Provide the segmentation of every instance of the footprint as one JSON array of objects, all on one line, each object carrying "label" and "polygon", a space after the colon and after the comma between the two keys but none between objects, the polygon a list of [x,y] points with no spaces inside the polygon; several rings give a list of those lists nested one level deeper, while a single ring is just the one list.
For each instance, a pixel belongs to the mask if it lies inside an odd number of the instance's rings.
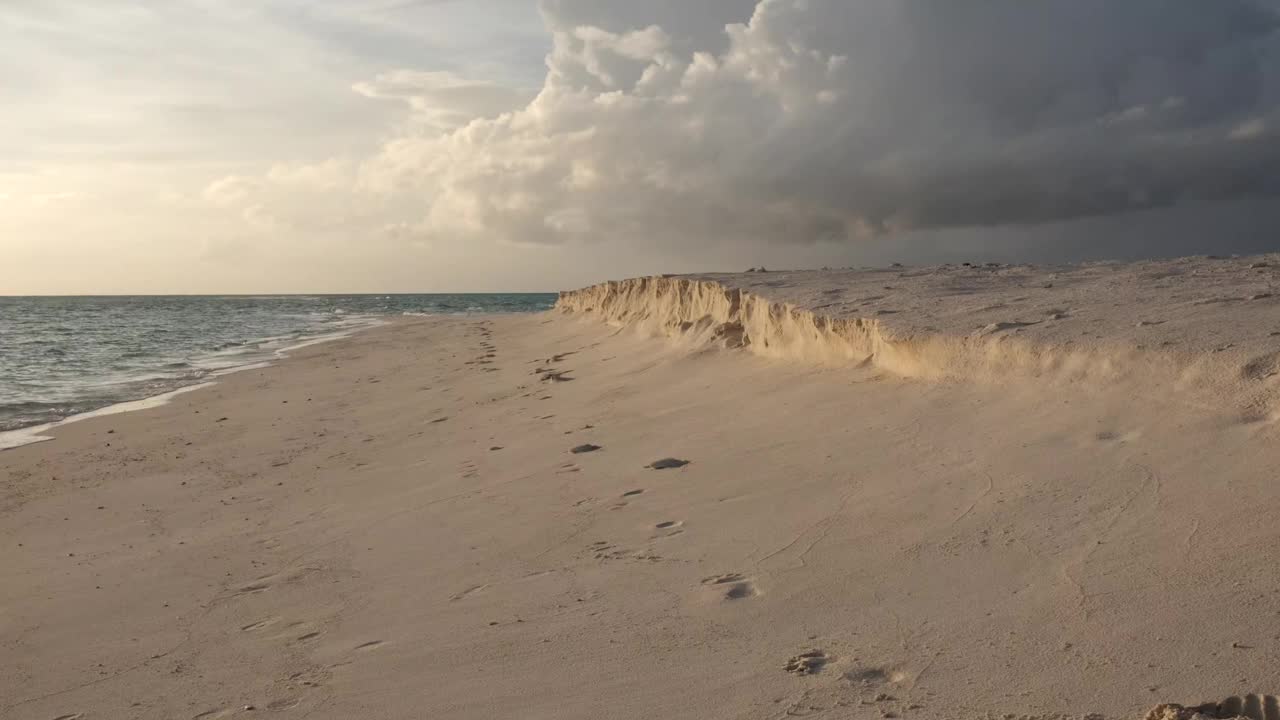
[{"label": "footprint", "polygon": [[903,682],[908,678],[907,674],[901,671],[880,667],[865,667],[851,670],[843,675],[846,680],[853,684],[865,687],[875,687],[887,684],[895,684]]},{"label": "footprint", "polygon": [[[288,681],[309,688],[319,688],[323,686],[325,681],[330,678],[330,674],[324,670],[316,668],[312,668],[301,672],[297,672],[292,674],[288,677]],[[348,660],[342,664],[352,664],[352,661]]]},{"label": "footprint", "polygon": [[628,497],[638,495],[643,493],[645,491],[642,489],[631,490],[623,493],[621,497]]},{"label": "footprint", "polygon": [[1121,432],[1112,430],[1106,430],[1095,433],[1094,438],[1097,442],[1106,443],[1116,442],[1121,443],[1129,443],[1138,440],[1142,434],[1142,430],[1130,430],[1125,432]]},{"label": "footprint", "polygon": [[277,712],[291,709],[298,706],[302,700],[295,698],[284,698],[272,701],[267,704],[266,709],[269,711]]},{"label": "footprint", "polygon": [[708,577],[702,580],[702,584],[707,585],[716,585],[740,582],[747,578],[739,573],[730,573],[721,575]]},{"label": "footprint", "polygon": [[596,541],[591,544],[589,550],[597,560],[614,560],[626,558],[627,552],[618,548],[608,541]]},{"label": "footprint", "polygon": [[240,587],[236,593],[237,596],[242,595],[255,594],[264,592],[270,588],[271,584],[267,582],[256,582]]},{"label": "footprint", "polygon": [[314,639],[318,637],[322,634],[320,631],[313,631],[300,636],[297,639],[298,642],[303,642],[308,641]]},{"label": "footprint", "polygon": [[82,713],[76,713],[72,714],[68,714],[59,716],[52,720],[79,720],[84,717]]},{"label": "footprint", "polygon": [[588,443],[586,444],[579,445],[571,449],[570,452],[574,454],[580,454],[594,452],[602,449],[601,446]]},{"label": "footprint", "polygon": [[243,626],[239,629],[243,632],[252,632],[264,628],[277,622],[280,618],[268,618],[263,620],[262,620]]},{"label": "footprint", "polygon": [[362,644],[355,647],[354,650],[359,651],[367,651],[378,647],[383,644],[384,641],[378,640],[374,640]]},{"label": "footprint", "polygon": [[652,527],[656,531],[651,538],[654,540],[661,540],[676,537],[684,532],[683,528],[684,522],[672,520],[657,523]]},{"label": "footprint", "polygon": [[832,660],[825,652],[819,649],[815,649],[800,654],[789,659],[784,666],[784,670],[790,673],[803,676],[816,675]]},{"label": "footprint", "polygon": [[1036,325],[1043,321],[1024,322],[1018,321],[1002,321],[988,324],[973,334],[980,336],[992,335],[998,333],[1008,330],[1019,331],[1024,328]]},{"label": "footprint", "polygon": [[678,468],[688,465],[690,461],[674,458],[664,458],[651,463],[646,467],[657,470],[671,469]]},{"label": "footprint", "polygon": [[716,591],[723,600],[738,600],[758,596],[759,592],[750,578],[739,573],[730,573],[706,578],[701,583]]},{"label": "footprint", "polygon": [[452,601],[458,601],[467,598],[473,594],[481,592],[489,587],[487,584],[480,584],[471,587],[454,595],[449,599]]},{"label": "footprint", "polygon": [[278,577],[282,578],[286,584],[299,584],[317,574],[323,573],[326,570],[322,567],[312,566],[305,566],[288,570],[279,574]]}]

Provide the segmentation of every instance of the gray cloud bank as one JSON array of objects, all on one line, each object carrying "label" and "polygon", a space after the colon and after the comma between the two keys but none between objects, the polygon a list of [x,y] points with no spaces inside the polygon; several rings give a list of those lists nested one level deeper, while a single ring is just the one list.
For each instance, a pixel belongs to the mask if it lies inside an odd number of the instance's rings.
[{"label": "gray cloud bank", "polygon": [[542,243],[598,238],[671,243],[743,239],[818,241],[884,235],[903,230],[1041,223],[1277,193],[1280,185],[1280,21],[1272,7],[1244,0],[977,0],[714,0],[704,3],[547,0],[542,7],[554,40],[544,86],[529,104],[438,134],[409,134],[387,145],[361,172],[367,187],[413,189],[426,199],[428,211],[420,232]]},{"label": "gray cloud bank", "polygon": [[278,167],[263,177],[232,177],[211,185],[205,197],[241,213],[258,230],[381,234],[391,241],[476,248],[495,242],[529,246],[622,243],[679,258],[706,257],[694,247],[790,245],[900,237],[909,243],[922,232],[975,228],[1013,228],[1270,197],[1280,185],[1280,0],[773,0],[544,0],[541,8],[552,42],[541,87],[521,89],[448,71],[387,70],[352,85],[369,102],[398,105],[406,118],[372,156],[339,158],[307,167]]}]

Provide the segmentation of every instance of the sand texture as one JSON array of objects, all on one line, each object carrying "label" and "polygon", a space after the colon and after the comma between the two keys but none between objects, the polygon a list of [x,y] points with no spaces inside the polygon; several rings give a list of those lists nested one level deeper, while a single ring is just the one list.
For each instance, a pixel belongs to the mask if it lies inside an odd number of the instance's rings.
[{"label": "sand texture", "polygon": [[[59,426],[53,440],[0,453],[0,717],[6,720],[255,718],[556,718],[1141,718],[1160,702],[1162,717],[1264,717],[1275,701],[1245,696],[1280,689],[1279,452],[1270,391],[1280,316],[1269,298],[1198,304],[1198,298],[1264,295],[1271,269],[1256,258],[1064,269],[966,268],[645,279],[569,293],[546,315],[411,319],[301,351],[281,365],[239,373],[153,409]],[[833,292],[887,297],[833,310],[813,304]]]},{"label": "sand texture", "polygon": [[1280,256],[1237,258],[1198,257],[1125,264],[1115,263],[1054,267],[997,265],[746,273],[637,278],[560,294],[559,309],[700,344],[742,347],[765,357],[836,366],[869,365],[904,378],[1002,383],[1015,376],[1043,385],[1062,384],[1176,395],[1184,402],[1217,406],[1233,401],[1241,414],[1260,421],[1275,401],[1275,377],[1280,374]]}]

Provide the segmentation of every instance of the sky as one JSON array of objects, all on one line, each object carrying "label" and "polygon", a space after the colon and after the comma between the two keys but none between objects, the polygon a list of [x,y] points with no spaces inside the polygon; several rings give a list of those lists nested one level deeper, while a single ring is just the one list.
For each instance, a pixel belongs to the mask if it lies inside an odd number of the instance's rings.
[{"label": "sky", "polygon": [[3,0],[0,14],[0,294],[543,291],[661,272],[998,260],[1048,262],[1280,250],[1280,0],[595,0]]}]

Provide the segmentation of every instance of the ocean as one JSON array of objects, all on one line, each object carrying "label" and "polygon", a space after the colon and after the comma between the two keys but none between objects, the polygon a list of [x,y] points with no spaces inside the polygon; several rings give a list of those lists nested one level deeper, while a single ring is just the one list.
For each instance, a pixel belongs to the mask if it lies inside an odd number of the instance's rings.
[{"label": "ocean", "polygon": [[424,294],[408,295],[0,297],[0,432],[53,422],[120,403],[151,397],[208,381],[211,376],[278,358],[289,347],[350,334],[397,316],[502,312],[535,312],[548,309],[555,303],[555,294]]}]

